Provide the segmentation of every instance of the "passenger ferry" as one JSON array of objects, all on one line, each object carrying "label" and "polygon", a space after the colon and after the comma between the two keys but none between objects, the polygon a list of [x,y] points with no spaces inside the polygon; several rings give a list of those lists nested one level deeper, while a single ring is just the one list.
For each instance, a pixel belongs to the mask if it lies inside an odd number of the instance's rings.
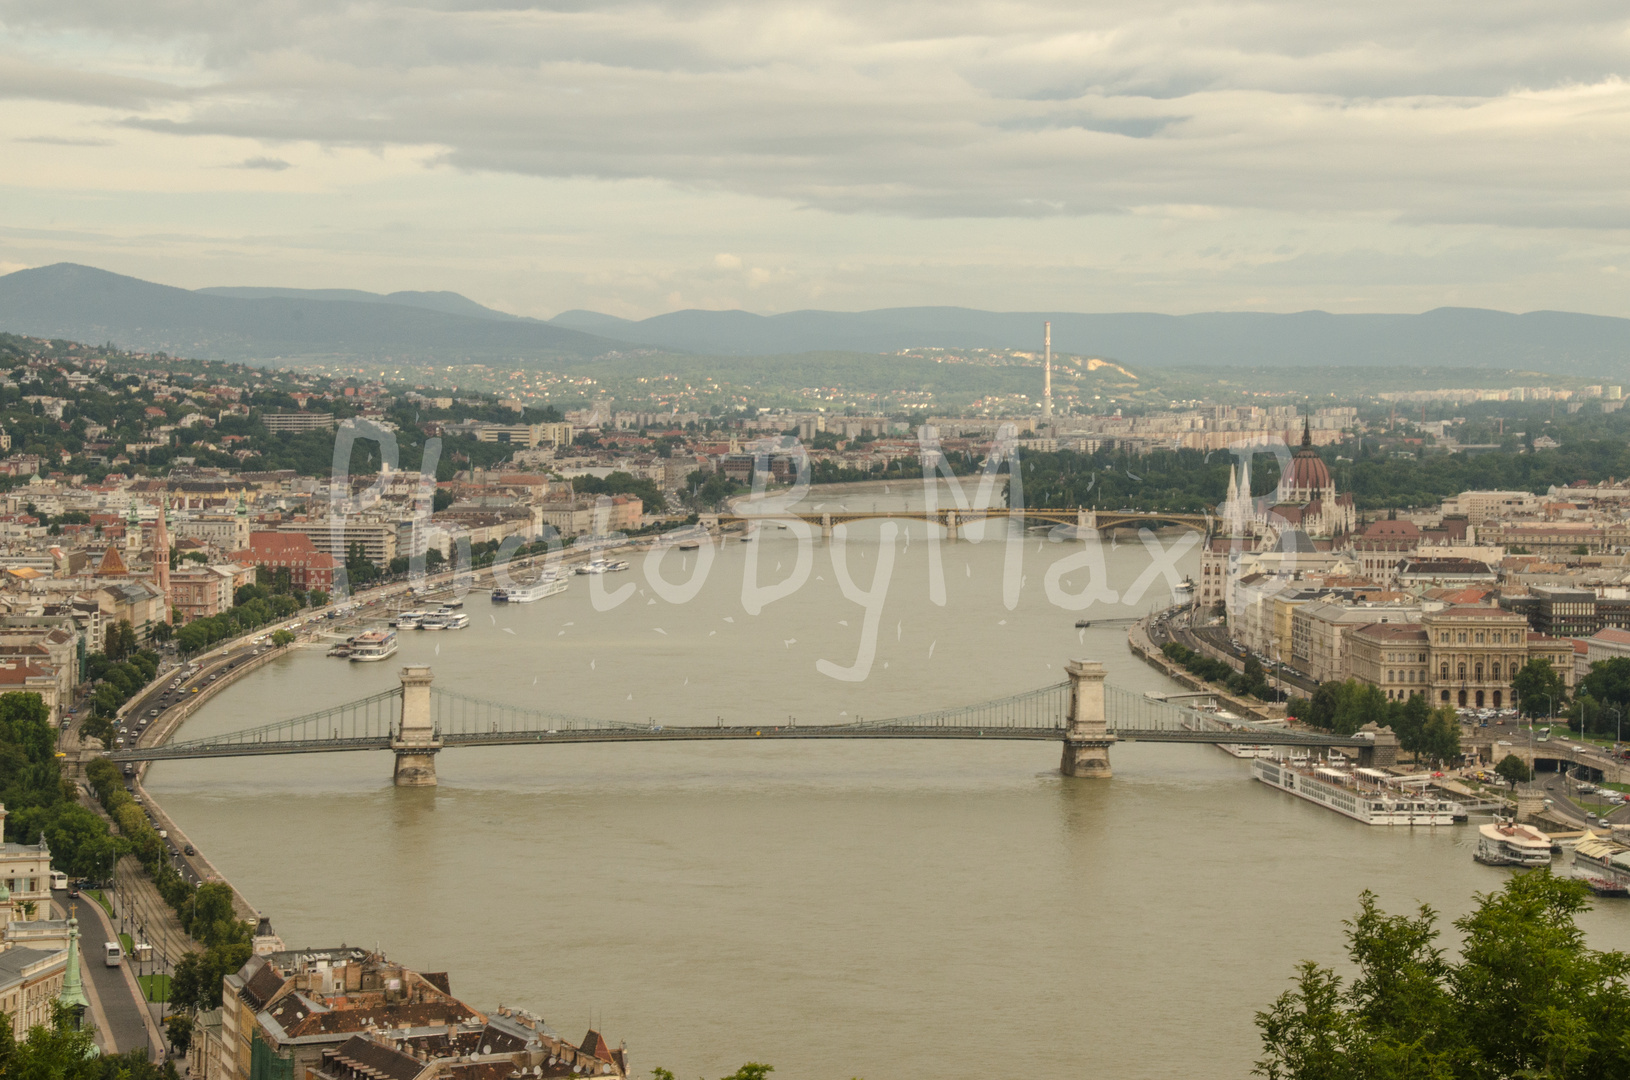
[{"label": "passenger ferry", "polygon": [[[1421,793],[1400,795],[1382,790],[1380,785],[1389,778],[1388,774],[1374,769],[1346,769],[1329,766],[1295,767],[1282,761],[1259,757],[1252,761],[1252,776],[1269,786],[1287,792],[1369,825],[1401,826],[1450,825],[1463,814],[1458,804]],[[1366,782],[1374,786],[1366,789]]]},{"label": "passenger ferry", "polygon": [[1630,888],[1630,852],[1618,844],[1589,833],[1573,844],[1573,874],[1600,896],[1624,896]]},{"label": "passenger ferry", "polygon": [[363,633],[352,639],[349,659],[353,662],[375,662],[384,660],[395,654],[398,647],[396,631],[377,630]]},{"label": "passenger ferry", "polygon": [[629,569],[629,563],[621,560],[594,559],[590,562],[577,567],[575,572],[580,575],[596,575],[625,570]]},{"label": "passenger ferry", "polygon": [[400,612],[391,624],[398,629],[411,629],[418,628],[424,619],[430,614],[425,610],[414,610],[412,611]]},{"label": "passenger ferry", "polygon": [[1473,858],[1480,863],[1497,866],[1550,866],[1552,841],[1548,835],[1531,826],[1495,822],[1480,826],[1479,844]]},{"label": "passenger ferry", "polygon": [[491,598],[494,603],[530,603],[566,591],[568,583],[564,577],[554,577],[540,580],[528,586],[518,586],[510,589],[496,588],[492,590]]},{"label": "passenger ferry", "polygon": [[470,620],[468,616],[458,612],[437,612],[427,616],[419,623],[419,629],[429,631],[462,629],[468,626]]},{"label": "passenger ferry", "polygon": [[1197,586],[1191,577],[1186,577],[1173,588],[1171,593],[1173,605],[1180,607],[1190,605],[1194,600]]}]

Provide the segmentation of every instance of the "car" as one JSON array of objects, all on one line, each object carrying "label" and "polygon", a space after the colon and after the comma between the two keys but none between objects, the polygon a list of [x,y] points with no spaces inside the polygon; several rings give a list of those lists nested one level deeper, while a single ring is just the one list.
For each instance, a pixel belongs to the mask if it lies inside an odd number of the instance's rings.
[{"label": "car", "polygon": [[158,708],[154,708],[149,710],[149,717],[157,717],[160,713],[161,710]]},{"label": "car", "polygon": [[214,681],[218,679],[219,675],[218,674],[211,674],[209,677],[209,681]]},{"label": "car", "polygon": [[186,844],[183,850],[184,854],[188,856],[193,856],[197,854],[194,846],[190,844]]}]

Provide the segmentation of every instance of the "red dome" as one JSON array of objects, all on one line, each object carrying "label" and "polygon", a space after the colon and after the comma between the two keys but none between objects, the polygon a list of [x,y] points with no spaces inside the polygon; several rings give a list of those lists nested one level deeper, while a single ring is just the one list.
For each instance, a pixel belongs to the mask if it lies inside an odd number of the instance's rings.
[{"label": "red dome", "polygon": [[1328,468],[1311,443],[1310,429],[1305,423],[1301,446],[1294,454],[1287,473],[1287,486],[1293,489],[1314,491],[1332,487],[1332,481]]}]

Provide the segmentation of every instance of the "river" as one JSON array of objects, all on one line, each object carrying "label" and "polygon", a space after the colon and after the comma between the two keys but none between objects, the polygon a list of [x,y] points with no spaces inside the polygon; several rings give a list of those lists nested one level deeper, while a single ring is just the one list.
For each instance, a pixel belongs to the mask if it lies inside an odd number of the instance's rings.
[{"label": "river", "polygon": [[[289,946],[368,944],[420,970],[449,971],[454,991],[474,1005],[531,1007],[572,1039],[592,1024],[629,1046],[636,1074],[661,1064],[683,1077],[723,1075],[748,1059],[771,1063],[785,1080],[897,1077],[1246,1077],[1259,1049],[1252,1016],[1282,991],[1300,959],[1337,962],[1360,889],[1373,888],[1392,911],[1429,903],[1452,920],[1505,874],[1473,863],[1474,829],[1372,829],[1253,783],[1246,764],[1208,746],[1117,744],[1110,782],[1060,778],[1056,744],[852,741],[456,749],[439,755],[439,789],[394,790],[385,753],[158,763],[146,785],[222,872],[270,917]],[[1081,629],[1046,597],[1046,567],[1086,546],[1026,537],[1014,606],[1003,599],[1005,543],[942,545],[945,605],[935,604],[922,525],[900,537],[867,677],[845,682],[817,670],[817,661],[848,668],[862,654],[864,608],[843,596],[828,547],[816,541],[809,583],[749,616],[741,599],[745,563],[756,556],[762,582],[793,568],[799,545],[791,533],[767,529],[756,544],[724,543],[695,599],[676,605],[656,596],[639,563],[601,583],[636,590],[612,610],[596,610],[586,578],[539,604],[502,608],[473,593],[467,631],[406,634],[397,661],[432,664],[437,684],[486,698],[588,715],[680,722],[877,719],[988,699],[1060,681],[1068,658],[1102,659],[1115,686],[1175,688],[1127,652],[1124,624]],[[389,688],[398,664],[347,664],[306,649],[243,679],[185,725],[183,738],[281,719]],[[1610,903],[1582,919],[1594,947],[1630,949],[1630,909]],[[1142,544],[1103,544],[1110,586],[1124,593],[1152,562]],[[855,587],[868,589],[881,555],[873,523],[846,544]],[[1091,619],[1138,614],[1167,601],[1161,575],[1134,604],[1093,606]],[[681,583],[699,553],[669,552],[663,570]],[[1193,549],[1175,564],[1197,574]],[[1079,591],[1086,570],[1062,579]]]}]

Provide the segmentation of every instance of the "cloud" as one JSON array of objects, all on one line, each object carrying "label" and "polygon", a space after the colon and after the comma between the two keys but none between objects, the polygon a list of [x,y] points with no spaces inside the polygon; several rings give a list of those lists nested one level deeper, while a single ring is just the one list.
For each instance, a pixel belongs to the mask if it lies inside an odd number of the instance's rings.
[{"label": "cloud", "polygon": [[113,145],[113,140],[102,138],[78,137],[68,137],[45,135],[23,136],[13,138],[12,142],[72,147],[104,147]]},{"label": "cloud", "polygon": [[93,53],[70,80],[57,56],[46,79],[0,77],[0,93],[35,92],[145,110],[130,122],[154,131],[336,146],[435,146],[444,167],[542,177],[653,178],[684,188],[729,191],[830,210],[921,217],[1012,217],[1117,213],[1152,204],[1378,213],[1425,221],[1618,223],[1630,202],[1621,183],[1630,159],[1630,87],[1624,82],[1630,15],[1619,2],[1560,0],[1541,9],[1511,0],[1477,6],[1382,0],[1357,8],[1268,0],[1248,4],[1161,0],[1133,8],[1109,2],[900,7],[842,0],[768,2],[748,8],[716,2],[348,4],[293,0],[243,9],[187,0],[143,6],[100,0],[0,0],[0,15],[22,46],[90,31],[175,70],[172,83],[130,78]]},{"label": "cloud", "polygon": [[282,159],[264,156],[258,156],[249,158],[228,167],[252,170],[261,170],[278,172],[292,168],[291,163]]}]

